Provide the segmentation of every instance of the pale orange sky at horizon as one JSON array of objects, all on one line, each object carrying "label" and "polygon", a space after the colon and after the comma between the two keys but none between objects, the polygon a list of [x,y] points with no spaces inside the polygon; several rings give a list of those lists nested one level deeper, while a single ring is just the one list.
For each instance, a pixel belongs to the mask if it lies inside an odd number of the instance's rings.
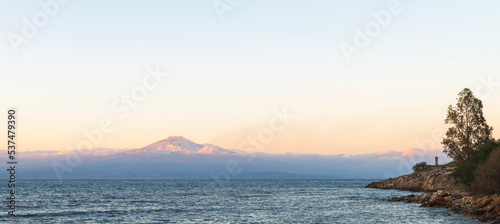
[{"label": "pale orange sky at horizon", "polygon": [[[256,121],[261,125],[251,125],[236,127],[212,136],[204,135],[203,132],[193,135],[187,128],[176,133],[172,132],[162,132],[160,127],[150,128],[142,133],[124,129],[117,130],[122,124],[116,123],[114,132],[107,134],[103,134],[103,140],[99,147],[121,149],[130,149],[139,148],[170,136],[183,136],[197,143],[208,143],[218,145],[225,148],[272,153],[318,154],[331,155],[345,154],[350,155],[388,151],[404,151],[412,148],[431,149],[438,149],[442,147],[440,143],[441,139],[436,136],[436,132],[444,133],[447,127],[439,117],[431,118],[428,114],[422,113],[423,117],[418,120],[418,113],[406,116],[394,114],[377,120],[370,118],[360,119],[356,117],[346,120],[337,122],[325,119],[302,121],[293,118],[288,125],[284,126],[283,131],[275,132],[271,142],[263,145],[264,149],[258,149],[250,146],[240,147],[244,143],[248,143],[248,138],[258,138],[259,133],[264,129],[269,129],[269,124],[264,120],[270,120],[275,114],[269,113],[260,121]],[[47,141],[52,138],[38,139],[34,136],[26,137],[22,122],[19,128],[20,132],[19,137],[20,149],[24,151],[43,151],[48,150],[63,151],[83,148],[78,146],[79,142],[89,140],[78,130],[68,136],[74,137],[70,139],[62,139],[54,135],[53,142]],[[489,119],[490,112],[485,109],[485,115],[489,125],[500,124],[499,120]],[[494,129],[493,136],[496,138],[500,137]],[[436,122],[437,126],[429,125],[430,121]],[[93,126],[88,126],[85,130],[91,130]],[[24,117],[20,110],[20,120]],[[414,129],[423,130],[415,133]],[[46,140],[45,144],[39,144]]]}]

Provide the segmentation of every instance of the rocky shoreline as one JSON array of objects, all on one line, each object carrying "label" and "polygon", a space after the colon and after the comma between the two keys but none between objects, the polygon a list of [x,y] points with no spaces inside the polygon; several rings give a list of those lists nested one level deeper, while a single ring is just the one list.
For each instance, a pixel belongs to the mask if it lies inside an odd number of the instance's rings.
[{"label": "rocky shoreline", "polygon": [[445,169],[436,169],[431,171],[423,172],[419,172],[388,179],[376,182],[373,182],[366,186],[369,188],[388,189],[409,190],[407,191],[433,192],[439,190],[446,190],[450,189],[451,183],[453,182],[453,178],[451,176],[452,171]]},{"label": "rocky shoreline", "polygon": [[410,195],[402,197],[395,197],[387,199],[387,201],[395,202],[418,203],[423,207],[437,207],[446,208],[451,211],[467,216],[474,217],[483,222],[500,223],[500,194],[484,195],[476,194],[457,189],[450,185],[453,181],[451,174],[451,170],[439,169],[426,172],[419,172],[385,180],[371,183],[365,187],[370,188],[408,190],[412,191],[429,192],[419,195]]}]

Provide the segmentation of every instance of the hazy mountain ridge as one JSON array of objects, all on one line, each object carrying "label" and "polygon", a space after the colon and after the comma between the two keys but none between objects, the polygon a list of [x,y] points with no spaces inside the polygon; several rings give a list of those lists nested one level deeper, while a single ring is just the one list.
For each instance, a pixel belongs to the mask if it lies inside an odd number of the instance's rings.
[{"label": "hazy mountain ridge", "polygon": [[[367,178],[371,179],[392,177],[410,173],[412,164],[422,161],[433,161],[436,151],[416,149],[411,149],[404,152],[390,151],[356,155],[335,155],[291,154],[268,154],[264,152],[247,152],[235,149],[227,149],[211,144],[199,144],[180,136],[172,136],[137,149],[119,150],[115,149],[91,149],[84,152],[80,150],[60,152],[53,151],[35,152],[26,152],[20,151],[19,156],[22,176],[29,178],[56,178],[54,163],[70,166],[68,161],[76,160],[69,155],[80,155],[81,162],[64,173],[63,178],[111,178],[167,178],[184,179],[188,178],[229,179],[290,178],[318,179],[327,178]],[[0,162],[6,159],[0,157]]]},{"label": "hazy mountain ridge", "polygon": [[191,141],[181,136],[172,136],[166,139],[161,140],[136,150],[131,150],[123,153],[129,154],[142,153],[169,153],[173,152],[187,154],[197,153],[202,154],[222,154],[241,153],[241,151],[231,150],[225,149],[221,147],[215,145],[209,144],[198,144]]}]

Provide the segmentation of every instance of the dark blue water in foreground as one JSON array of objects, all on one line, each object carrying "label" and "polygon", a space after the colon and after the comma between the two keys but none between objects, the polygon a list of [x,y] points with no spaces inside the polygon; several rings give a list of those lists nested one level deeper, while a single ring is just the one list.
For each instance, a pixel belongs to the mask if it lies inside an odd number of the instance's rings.
[{"label": "dark blue water in foreground", "polygon": [[[367,189],[363,187],[372,180],[233,180],[226,182],[217,182],[213,180],[67,180],[63,181],[51,180],[20,180],[18,187],[19,200],[18,217],[7,217],[7,208],[3,206],[0,222],[5,223],[376,223],[474,223],[475,221],[440,208],[420,208],[415,204],[385,202],[380,200],[387,197],[407,195],[411,192],[389,190]],[[7,190],[3,195],[7,196]]]}]

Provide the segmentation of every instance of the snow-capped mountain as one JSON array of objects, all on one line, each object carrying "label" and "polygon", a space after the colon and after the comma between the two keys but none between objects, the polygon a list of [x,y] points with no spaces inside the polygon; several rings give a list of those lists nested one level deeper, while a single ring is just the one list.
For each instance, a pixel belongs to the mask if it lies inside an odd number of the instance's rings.
[{"label": "snow-capped mountain", "polygon": [[124,152],[126,154],[169,154],[173,153],[180,154],[213,154],[222,155],[237,154],[242,152],[235,150],[231,150],[225,149],[215,145],[209,144],[198,144],[185,138],[181,136],[171,136],[166,139],[162,140],[156,142],[141,148]]},{"label": "snow-capped mountain", "polygon": [[[78,151],[60,152],[55,151],[35,152],[31,157],[27,151],[23,155],[24,161],[23,174],[25,178],[81,178],[85,179],[106,178],[116,179],[142,178],[166,178],[177,179],[194,178],[224,180],[236,178],[248,179],[269,178],[343,178],[365,178],[398,176],[412,171],[410,167],[417,162],[423,161],[432,162],[437,154],[443,164],[448,162],[445,156],[434,150],[412,149],[404,152],[396,151],[391,151],[350,156],[338,155],[334,156],[303,154],[268,154],[264,152],[251,153],[235,149],[231,150],[210,144],[199,144],[180,136],[174,136],[158,141],[138,149],[127,150],[99,149],[88,151],[86,155]],[[1,157],[0,162],[5,162],[6,157]]]}]

